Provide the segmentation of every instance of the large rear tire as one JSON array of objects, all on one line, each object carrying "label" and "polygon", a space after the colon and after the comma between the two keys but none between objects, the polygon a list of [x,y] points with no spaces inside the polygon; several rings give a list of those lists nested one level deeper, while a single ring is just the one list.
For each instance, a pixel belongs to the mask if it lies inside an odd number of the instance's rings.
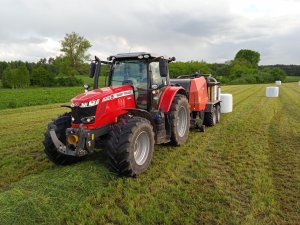
[{"label": "large rear tire", "polygon": [[111,168],[116,172],[123,176],[135,176],[140,174],[146,170],[149,166],[152,159],[154,148],[154,135],[152,126],[148,120],[140,117],[134,117],[127,120],[123,120],[116,124],[112,129],[109,135],[109,138],[107,142],[107,148],[108,162]]},{"label": "large rear tire", "polygon": [[66,145],[66,129],[70,127],[71,125],[71,113],[66,113],[54,119],[53,120],[53,121],[49,123],[48,128],[44,134],[45,140],[44,138],[43,144],[45,148],[44,151],[49,159],[51,161],[58,165],[66,165],[80,161],[81,159],[80,157],[76,157],[62,154],[63,153],[58,152],[54,144],[50,135],[50,125],[54,124],[57,137],[62,143]]},{"label": "large rear tire", "polygon": [[188,137],[190,125],[190,115],[189,104],[187,98],[183,95],[177,94],[174,98],[173,102],[172,103],[170,111],[171,125],[171,143],[177,146],[181,145],[186,142],[186,141]]}]

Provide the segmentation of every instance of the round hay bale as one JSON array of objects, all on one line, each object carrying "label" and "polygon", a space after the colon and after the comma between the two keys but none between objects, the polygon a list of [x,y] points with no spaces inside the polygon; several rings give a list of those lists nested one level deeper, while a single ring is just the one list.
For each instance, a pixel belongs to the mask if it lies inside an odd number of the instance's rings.
[{"label": "round hay bale", "polygon": [[222,93],[220,94],[221,106],[221,113],[227,113],[232,112],[233,106],[233,99],[232,94]]},{"label": "round hay bale", "polygon": [[266,96],[269,97],[278,97],[279,95],[279,87],[266,87]]}]

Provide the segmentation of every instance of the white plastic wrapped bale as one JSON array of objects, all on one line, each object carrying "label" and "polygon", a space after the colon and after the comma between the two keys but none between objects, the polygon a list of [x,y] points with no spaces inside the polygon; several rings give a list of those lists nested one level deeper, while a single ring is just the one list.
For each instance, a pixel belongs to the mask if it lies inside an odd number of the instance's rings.
[{"label": "white plastic wrapped bale", "polygon": [[233,99],[232,94],[222,93],[220,94],[221,106],[221,113],[228,113],[232,112],[233,106]]},{"label": "white plastic wrapped bale", "polygon": [[300,80],[298,83],[299,87],[300,85]]},{"label": "white plastic wrapped bale", "polygon": [[279,80],[277,81],[275,81],[276,86],[277,85],[281,85],[281,81]]},{"label": "white plastic wrapped bale", "polygon": [[266,87],[266,96],[269,97],[278,97],[279,95],[279,87]]}]

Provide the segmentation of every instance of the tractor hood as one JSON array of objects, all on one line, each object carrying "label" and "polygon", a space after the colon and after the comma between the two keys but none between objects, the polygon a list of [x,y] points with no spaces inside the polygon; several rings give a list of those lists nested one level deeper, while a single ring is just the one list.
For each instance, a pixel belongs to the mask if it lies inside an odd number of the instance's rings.
[{"label": "tractor hood", "polygon": [[102,88],[86,92],[79,95],[71,99],[71,106],[75,106],[86,107],[97,105],[100,103],[114,98],[118,93],[122,94],[127,91],[131,91],[134,89],[129,85],[122,85],[124,86],[108,87]]}]

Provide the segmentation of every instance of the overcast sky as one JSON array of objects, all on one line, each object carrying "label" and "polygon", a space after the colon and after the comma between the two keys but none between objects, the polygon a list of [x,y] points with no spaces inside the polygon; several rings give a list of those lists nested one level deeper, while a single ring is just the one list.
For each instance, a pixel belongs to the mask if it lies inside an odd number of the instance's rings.
[{"label": "overcast sky", "polygon": [[300,0],[217,0],[211,1],[201,0],[82,0],[1,0],[0,13],[0,61],[23,60],[36,62],[41,58],[55,57],[60,54],[60,42],[67,33],[75,32],[88,39],[93,46],[88,52],[92,55],[97,55],[104,59],[113,54],[124,52],[147,51],[175,57],[180,61],[197,60],[203,60],[209,62],[224,62],[233,58],[237,51],[241,49],[249,49],[257,51],[261,54],[261,64],[300,64]]}]

